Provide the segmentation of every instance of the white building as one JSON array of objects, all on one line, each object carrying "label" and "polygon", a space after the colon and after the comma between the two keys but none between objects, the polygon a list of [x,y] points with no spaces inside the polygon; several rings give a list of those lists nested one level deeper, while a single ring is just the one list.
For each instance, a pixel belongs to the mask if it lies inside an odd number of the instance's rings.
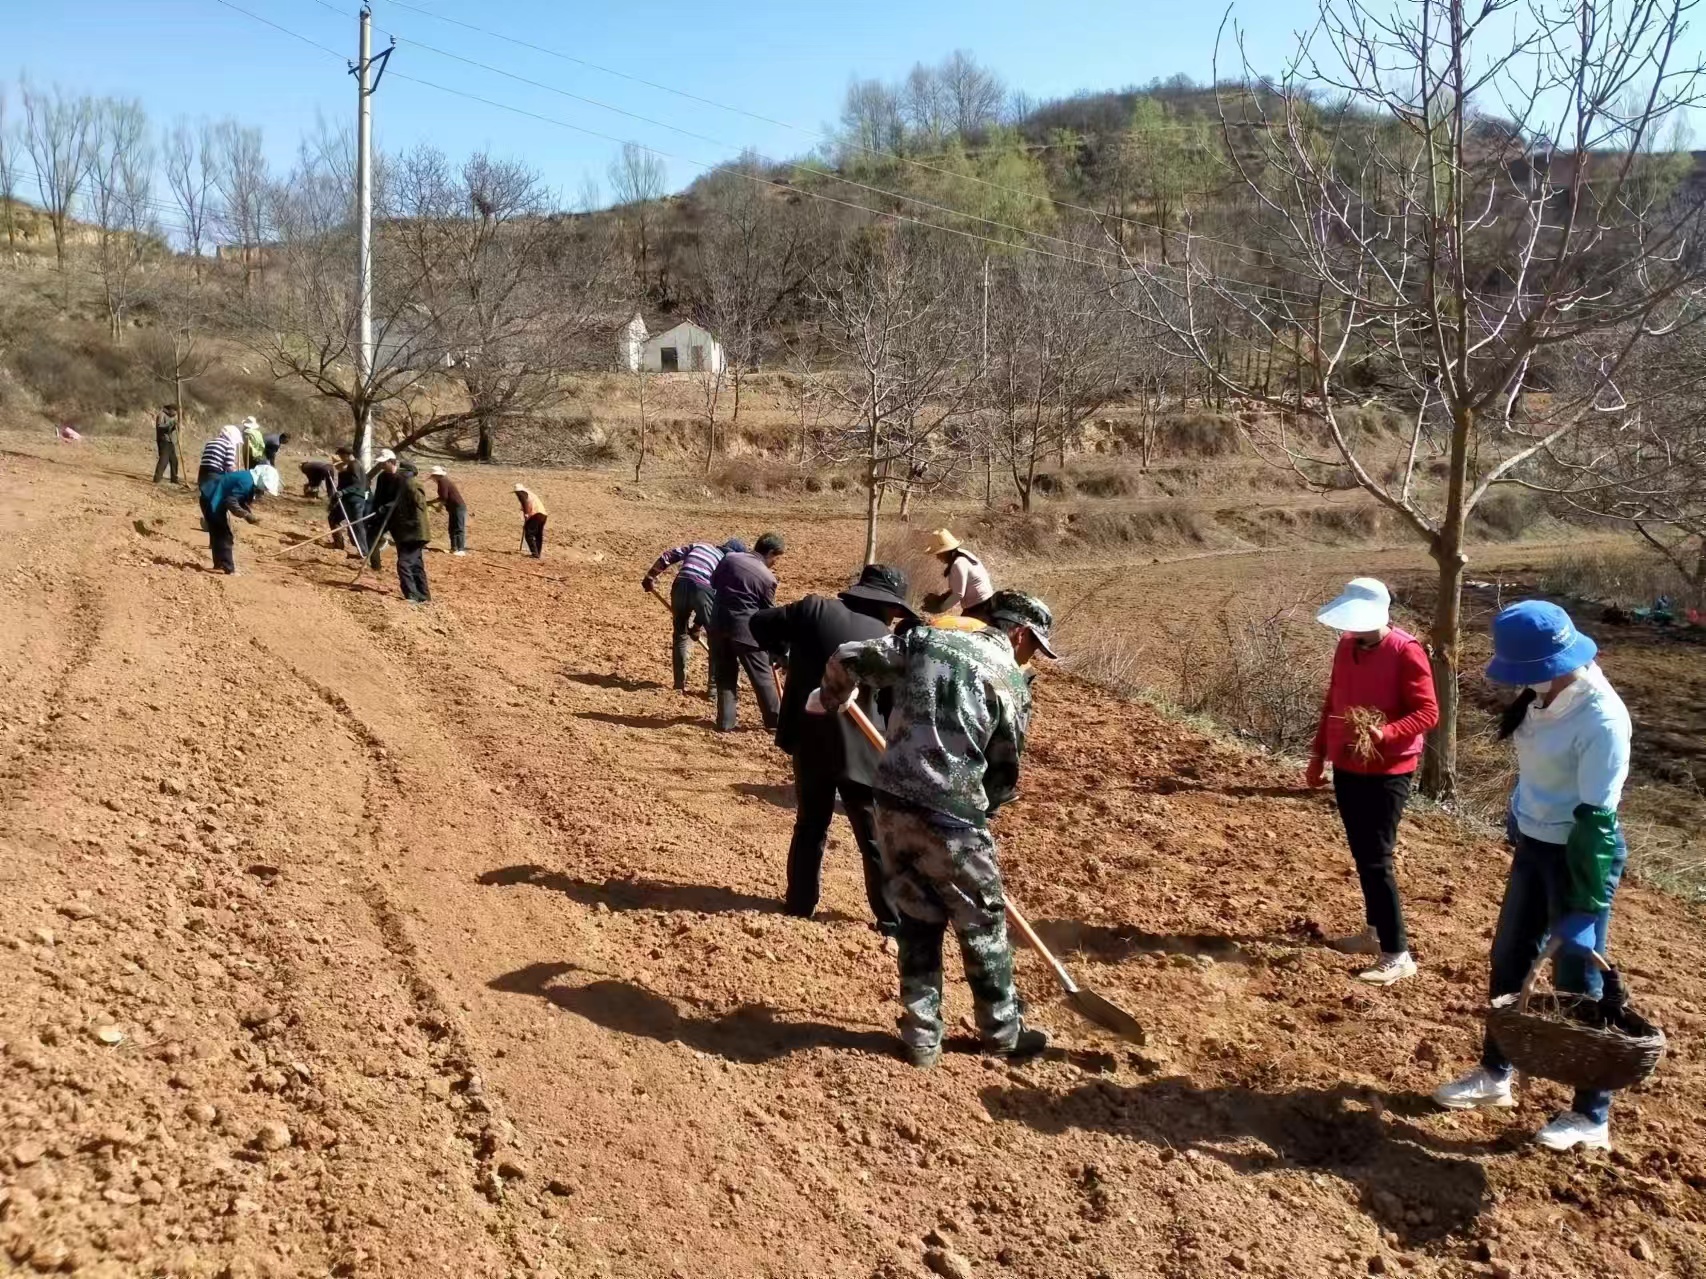
[{"label": "white building", "polygon": [[620,366],[632,372],[642,369],[652,372],[704,372],[721,373],[727,367],[724,350],[711,333],[690,322],[682,322],[655,336],[650,336],[642,317],[637,312],[620,333],[618,340],[618,357]]}]

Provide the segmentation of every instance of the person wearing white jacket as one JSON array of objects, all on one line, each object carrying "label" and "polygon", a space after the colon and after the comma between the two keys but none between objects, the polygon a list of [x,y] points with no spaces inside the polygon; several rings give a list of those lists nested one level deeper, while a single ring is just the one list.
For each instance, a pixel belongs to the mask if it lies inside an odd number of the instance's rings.
[{"label": "person wearing white jacket", "polygon": [[[1518,774],[1506,824],[1513,859],[1490,955],[1490,994],[1494,998],[1518,992],[1550,935],[1561,941],[1555,982],[1560,990],[1600,996],[1601,976],[1591,957],[1605,954],[1612,901],[1628,855],[1616,814],[1629,769],[1631,722],[1625,706],[1596,663],[1597,644],[1577,631],[1565,610],[1543,601],[1527,601],[1507,607],[1492,621],[1494,656],[1486,671],[1490,680],[1523,689],[1504,717],[1500,733],[1516,747]],[[1609,1092],[1579,1090],[1570,1109],[1543,1127],[1534,1140],[1548,1149],[1609,1149]],[[1435,1102],[1450,1109],[1512,1106],[1511,1065],[1488,1034],[1479,1067],[1435,1091]]]}]

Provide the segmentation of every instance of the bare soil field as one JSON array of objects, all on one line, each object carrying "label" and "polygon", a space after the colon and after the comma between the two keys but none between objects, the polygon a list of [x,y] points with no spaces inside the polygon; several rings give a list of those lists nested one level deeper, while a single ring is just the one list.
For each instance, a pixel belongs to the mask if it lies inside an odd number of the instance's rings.
[{"label": "bare soil field", "polygon": [[[240,577],[214,576],[187,492],[149,487],[143,448],[123,440],[54,448],[38,436],[0,441],[0,1272],[122,1276],[925,1276],[1097,1277],[1706,1275],[1706,931],[1694,910],[1637,884],[1623,890],[1614,943],[1642,1006],[1672,1035],[1673,1051],[1651,1083],[1617,1102],[1613,1155],[1546,1156],[1525,1143],[1565,1094],[1536,1081],[1513,1113],[1455,1116],[1434,1112],[1426,1093],[1474,1054],[1504,852],[1437,813],[1405,822],[1401,871],[1422,975],[1385,993],[1358,987],[1319,937],[1355,923],[1361,903],[1330,802],[1282,766],[1068,676],[1043,676],[1021,800],[996,825],[1010,890],[1088,982],[1135,1010],[1150,1029],[1147,1048],[1113,1042],[1073,1018],[1034,955],[1020,956],[1020,986],[1058,1045],[1043,1060],[1014,1069],[960,1050],[923,1073],[893,1055],[894,967],[868,926],[850,836],[836,830],[823,917],[809,924],[778,913],[792,796],[787,764],[757,727],[714,736],[705,702],[668,689],[667,624],[637,583],[656,551],[688,536],[785,532],[784,596],[838,587],[856,562],[860,528],[837,508],[663,504],[596,473],[528,475],[553,512],[543,562],[518,554],[511,471],[464,469],[474,554],[428,556],[435,603],[405,606],[390,573],[363,581],[331,550],[266,558],[319,520],[315,505],[288,498],[238,530]],[[1135,615],[1199,597],[1235,559],[1125,565],[1111,607]],[[1245,583],[1297,572],[1387,571],[1377,556],[1308,564],[1285,550],[1236,557]],[[950,1020],[970,1012],[951,972]]]}]

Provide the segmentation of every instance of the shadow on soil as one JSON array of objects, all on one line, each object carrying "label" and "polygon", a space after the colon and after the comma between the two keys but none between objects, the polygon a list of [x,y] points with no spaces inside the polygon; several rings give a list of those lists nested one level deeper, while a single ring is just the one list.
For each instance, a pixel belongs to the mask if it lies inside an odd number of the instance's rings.
[{"label": "shadow on soil", "polygon": [[476,882],[484,886],[532,885],[564,894],[589,907],[602,904],[615,911],[644,910],[667,912],[725,913],[741,911],[780,912],[782,903],[772,898],[760,897],[710,885],[636,879],[630,880],[582,881],[537,865],[523,864],[489,870],[478,876]]},{"label": "shadow on soil", "polygon": [[[1503,1148],[1497,1143],[1444,1141],[1406,1119],[1433,1111],[1429,1102],[1419,1094],[1380,1095],[1350,1086],[1273,1095],[1239,1087],[1199,1088],[1171,1077],[1125,1088],[1106,1082],[1081,1086],[1064,1094],[1033,1088],[990,1088],[982,1094],[990,1114],[1054,1136],[1070,1129],[1108,1133],[1172,1151],[1197,1151],[1243,1175],[1299,1168],[1333,1175],[1359,1188],[1363,1212],[1411,1246],[1468,1232],[1491,1203],[1485,1168],[1477,1159]],[[1377,1097],[1387,1118],[1366,1103]]]},{"label": "shadow on soil", "polygon": [[654,716],[630,715],[596,711],[576,712],[576,718],[626,727],[644,729],[665,729],[686,725],[695,725],[712,732],[713,726],[703,715]]},{"label": "shadow on soil", "polygon": [[563,677],[570,682],[601,689],[634,692],[659,690],[665,687],[661,682],[655,680],[631,679],[617,675],[586,672],[564,672]]},{"label": "shadow on soil", "polygon": [[796,799],[792,785],[738,782],[730,784],[730,789],[736,794],[760,800],[775,807],[792,811],[796,806]]},{"label": "shadow on soil", "polygon": [[1142,954],[1177,954],[1191,956],[1207,956],[1222,962],[1257,964],[1266,962],[1263,957],[1248,953],[1244,948],[1251,945],[1298,947],[1301,943],[1299,937],[1282,935],[1156,934],[1134,929],[1087,924],[1070,920],[1039,920],[1033,925],[1050,949],[1063,954],[1080,952],[1105,962],[1117,962]]},{"label": "shadow on soil", "polygon": [[757,1064],[818,1047],[894,1056],[896,1040],[890,1034],[813,1021],[781,1020],[776,1009],[760,1004],[745,1004],[726,1014],[701,1015],[639,985],[614,979],[595,980],[577,985],[566,979],[580,971],[570,963],[541,961],[489,981],[491,990],[534,996],[613,1031],[669,1043],[674,1042],[742,1064]]}]

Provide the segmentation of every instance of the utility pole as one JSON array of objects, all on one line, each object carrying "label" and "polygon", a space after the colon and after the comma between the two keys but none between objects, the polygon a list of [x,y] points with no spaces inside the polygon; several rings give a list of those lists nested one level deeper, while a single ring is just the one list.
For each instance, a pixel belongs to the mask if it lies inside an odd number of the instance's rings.
[{"label": "utility pole", "polygon": [[[360,12],[359,61],[350,68],[358,83],[358,144],[356,187],[358,328],[356,367],[358,382],[363,397],[355,447],[364,474],[372,468],[372,433],[371,410],[365,398],[371,387],[375,361],[372,308],[373,294],[372,250],[372,98],[396,41],[374,60],[371,48],[371,9],[365,3]],[[380,74],[371,74],[376,63]]]}]

